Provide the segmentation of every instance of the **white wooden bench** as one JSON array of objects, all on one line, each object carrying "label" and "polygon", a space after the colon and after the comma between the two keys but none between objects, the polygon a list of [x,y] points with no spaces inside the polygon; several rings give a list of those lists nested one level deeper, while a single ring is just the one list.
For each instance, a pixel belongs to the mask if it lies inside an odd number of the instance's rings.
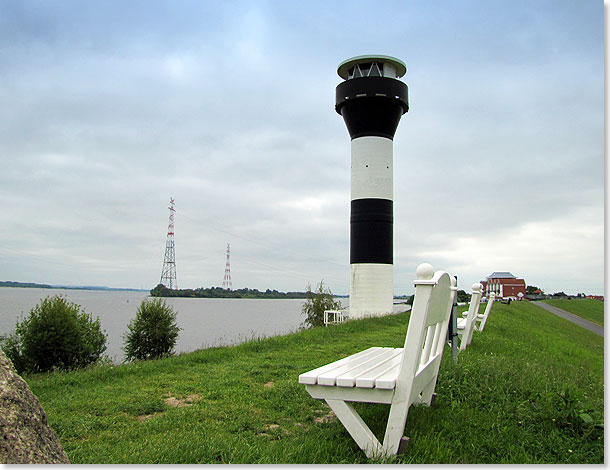
[{"label": "white wooden bench", "polygon": [[[443,271],[435,272],[430,264],[421,264],[417,269],[417,279],[415,283],[415,294],[404,348],[373,347],[350,356],[300,375],[299,379],[313,398],[325,400],[367,457],[385,456],[399,453],[404,447],[403,433],[410,405],[416,403],[430,404],[433,396],[445,342],[449,317],[456,289],[456,279]],[[385,403],[391,405],[384,440],[381,444],[349,402]]]},{"label": "white wooden bench", "polygon": [[475,323],[479,308],[482,291],[482,286],[479,282],[472,285],[472,294],[466,318],[458,318],[457,322],[458,334],[460,338],[460,345],[459,350],[462,351],[471,343],[474,330]]},{"label": "white wooden bench", "polygon": [[485,309],[484,314],[480,314],[476,317],[479,322],[477,328],[476,326],[477,331],[483,331],[488,317],[492,306],[495,300],[495,293],[491,292],[489,297],[487,301],[487,304]]},{"label": "white wooden bench", "polygon": [[344,309],[340,310],[325,310],[323,314],[324,322],[325,326],[335,323],[341,323],[347,321],[349,318],[349,309]]}]

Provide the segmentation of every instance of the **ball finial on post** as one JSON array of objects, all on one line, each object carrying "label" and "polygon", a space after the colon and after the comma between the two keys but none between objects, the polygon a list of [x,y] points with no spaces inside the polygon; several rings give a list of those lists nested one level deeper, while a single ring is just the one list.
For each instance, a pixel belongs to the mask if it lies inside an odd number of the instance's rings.
[{"label": "ball finial on post", "polygon": [[429,280],[433,278],[434,274],[434,270],[433,266],[427,263],[423,263],[418,266],[416,271],[417,279],[420,280]]}]

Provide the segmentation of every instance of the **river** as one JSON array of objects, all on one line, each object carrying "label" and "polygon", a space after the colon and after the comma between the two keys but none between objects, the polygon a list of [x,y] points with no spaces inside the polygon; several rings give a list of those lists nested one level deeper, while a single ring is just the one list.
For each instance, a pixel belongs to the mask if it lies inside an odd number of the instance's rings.
[{"label": "river", "polygon": [[[218,299],[166,298],[166,302],[172,306],[177,313],[177,323],[181,329],[175,349],[176,352],[188,352],[212,346],[237,344],[255,337],[266,337],[289,333],[297,330],[305,318],[301,313],[301,307],[304,301],[300,299]],[[138,306],[148,296],[148,292],[76,290],[1,287],[0,292],[0,335],[14,331],[16,322],[22,317],[27,317],[29,311],[45,297],[61,294],[68,300],[80,305],[88,313],[100,318],[102,329],[106,331],[108,337],[106,354],[115,364],[123,361],[123,336],[126,332],[128,323],[135,317]],[[340,299],[345,307],[349,299]]]}]

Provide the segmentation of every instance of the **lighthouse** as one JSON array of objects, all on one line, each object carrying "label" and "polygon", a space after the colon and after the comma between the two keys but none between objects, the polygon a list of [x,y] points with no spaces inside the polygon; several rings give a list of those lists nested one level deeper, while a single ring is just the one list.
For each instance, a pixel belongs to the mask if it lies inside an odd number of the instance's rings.
[{"label": "lighthouse", "polygon": [[350,318],[383,315],[393,312],[393,139],[401,117],[409,110],[407,85],[398,79],[406,74],[406,65],[399,59],[381,55],[365,55],[347,59],[338,66],[338,75],[345,80],[336,87],[336,110],[343,118],[351,139],[351,202],[350,225],[350,299],[349,312]]}]

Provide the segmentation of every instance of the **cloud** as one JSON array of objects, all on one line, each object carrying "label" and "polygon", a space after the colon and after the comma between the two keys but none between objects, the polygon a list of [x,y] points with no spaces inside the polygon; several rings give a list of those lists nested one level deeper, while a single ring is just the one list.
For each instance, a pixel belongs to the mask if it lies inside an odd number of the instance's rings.
[{"label": "cloud", "polygon": [[[468,234],[451,234],[451,236],[436,236],[432,244],[416,254],[420,258],[447,262],[448,269],[467,281],[461,285],[470,288],[470,284],[482,279],[494,271],[509,271],[520,277],[524,277],[528,284],[536,285],[551,293],[566,289],[575,293],[579,285],[585,290],[595,289],[596,281],[587,283],[586,279],[603,279],[603,263],[600,264],[599,250],[604,238],[603,227],[597,222],[602,214],[598,212],[582,211],[574,217],[580,223],[571,225],[565,218],[532,222],[506,230],[485,238]],[[549,263],[556,269],[552,280],[548,275]]]},{"label": "cloud", "polygon": [[[276,2],[106,2],[102,3],[7,1],[0,16],[0,101],[0,193],[8,222],[0,228],[0,278],[48,283],[87,284],[152,288],[158,281],[162,265],[170,195],[176,199],[176,255],[179,286],[186,288],[222,284],[226,243],[231,242],[234,286],[297,291],[324,278],[335,292],[349,292],[349,214],[350,142],[341,117],[333,110],[337,63],[348,57],[368,53],[394,54],[407,62],[411,109],[403,118],[394,141],[396,293],[409,292],[417,263],[431,260],[436,267],[455,269],[464,281],[478,280],[495,270],[511,270],[540,286],[560,290],[603,292],[603,244],[603,24],[601,6],[558,1],[509,4],[483,2],[447,2],[441,9],[434,3],[311,2],[300,4]],[[382,26],[373,20],[382,10],[386,13]]]}]

